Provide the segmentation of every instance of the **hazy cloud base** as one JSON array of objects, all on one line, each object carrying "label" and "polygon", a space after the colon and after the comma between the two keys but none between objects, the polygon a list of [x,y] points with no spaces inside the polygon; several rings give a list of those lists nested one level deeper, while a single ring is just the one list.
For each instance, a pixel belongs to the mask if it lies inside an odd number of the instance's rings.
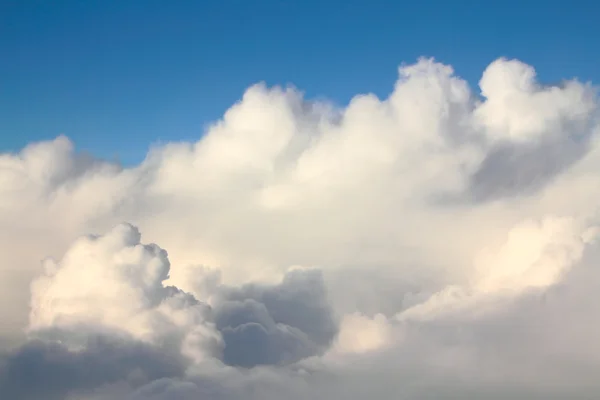
[{"label": "hazy cloud base", "polygon": [[448,66],[426,59],[401,67],[394,91],[384,101],[373,95],[357,95],[346,108],[305,101],[298,90],[253,85],[197,143],[171,143],[155,147],[141,164],[130,169],[78,153],[66,137],[30,145],[17,154],[0,154],[0,264],[0,394],[14,400],[355,399],[425,399],[456,398],[497,399],[592,399],[600,395],[597,373],[600,363],[600,303],[593,301],[600,288],[597,202],[600,198],[599,107],[596,87],[573,80],[549,87],[537,83],[534,69],[516,60],[498,59],[482,73],[479,96]]}]

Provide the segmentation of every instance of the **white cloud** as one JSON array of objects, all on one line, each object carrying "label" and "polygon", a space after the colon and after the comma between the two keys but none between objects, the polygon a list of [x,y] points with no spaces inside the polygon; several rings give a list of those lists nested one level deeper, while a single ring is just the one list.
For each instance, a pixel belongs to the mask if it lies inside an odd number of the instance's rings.
[{"label": "white cloud", "polygon": [[[597,289],[597,275],[593,269],[598,221],[599,111],[595,87],[572,80],[549,88],[536,81],[535,69],[515,60],[497,59],[482,73],[480,100],[450,66],[424,59],[399,69],[399,79],[388,99],[359,94],[344,108],[306,101],[298,90],[252,86],[197,143],[172,143],[154,148],[139,166],[126,168],[79,154],[67,138],[32,144],[18,154],[0,154],[0,223],[7,228],[0,233],[0,304],[1,334],[27,343],[0,359],[0,387],[26,399],[41,395],[14,382],[28,383],[22,372],[30,368],[61,371],[58,377],[30,381],[51,398],[93,399],[256,398],[327,398],[422,398],[447,393],[476,398],[532,398],[557,393],[570,398],[594,397],[600,390],[592,378],[600,356],[593,348],[600,323],[588,299]],[[93,380],[73,372],[84,368],[97,375]],[[107,371],[114,362],[124,368],[118,376]],[[162,354],[173,362],[168,367],[157,361]],[[125,351],[131,359],[109,356]],[[157,364],[141,369],[139,360]]]},{"label": "white cloud", "polygon": [[345,353],[364,353],[381,349],[388,345],[392,338],[393,334],[386,317],[382,314],[378,314],[371,318],[366,317],[358,313],[345,315],[340,325],[340,330],[334,347],[334,351]]},{"label": "white cloud", "polygon": [[[515,60],[498,59],[487,68],[480,81],[481,93],[487,100],[475,111],[475,117],[487,128],[490,135],[495,139],[524,140],[541,139],[552,134],[578,134],[577,129],[579,124],[587,124],[590,113],[596,108],[595,99],[591,94],[589,88],[576,82],[566,82],[560,87],[541,87],[535,79],[536,75],[534,68]],[[565,125],[569,125],[569,131],[564,132]]]},{"label": "white cloud", "polygon": [[[183,354],[197,360],[216,355],[221,351],[222,339],[211,321],[209,307],[198,302],[190,295],[171,287],[166,287],[162,284],[168,277],[170,266],[166,251],[155,245],[144,245],[140,243],[141,235],[135,227],[127,224],[120,224],[104,236],[89,236],[80,238],[65,254],[61,261],[46,260],[43,275],[33,281],[29,328],[30,333],[43,336],[45,331],[76,332],[82,329],[86,332],[111,332],[126,333],[135,339],[154,344],[161,344],[168,340],[178,342]],[[62,343],[71,344],[63,338]]]}]

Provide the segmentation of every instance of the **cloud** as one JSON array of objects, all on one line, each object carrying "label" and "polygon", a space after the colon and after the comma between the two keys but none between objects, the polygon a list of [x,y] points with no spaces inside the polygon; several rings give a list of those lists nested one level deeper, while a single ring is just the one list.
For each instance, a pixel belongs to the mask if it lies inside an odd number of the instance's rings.
[{"label": "cloud", "polygon": [[449,67],[430,58],[401,67],[393,92],[383,100],[371,94],[356,95],[345,108],[305,100],[297,89],[255,85],[194,143],[170,143],[154,147],[140,165],[127,168],[80,153],[67,137],[31,144],[17,154],[0,154],[0,224],[11,229],[0,230],[0,304],[1,321],[0,390],[17,400],[39,398],[78,400],[258,399],[361,398],[595,398],[600,391],[594,375],[600,360],[595,344],[600,325],[593,299],[600,282],[596,273],[599,187],[599,111],[596,87],[572,79],[551,87],[537,81],[534,68],[516,60],[496,59],[483,73],[478,94]]},{"label": "cloud", "polygon": [[179,346],[185,355],[198,359],[219,352],[222,339],[211,322],[209,307],[199,302],[191,295],[183,292],[174,287],[166,287],[162,284],[168,277],[170,265],[166,251],[153,244],[145,245],[140,243],[141,235],[136,228],[128,224],[120,224],[103,236],[85,236],[76,241],[59,262],[48,260],[44,263],[44,275],[33,281],[29,330],[32,335],[61,335],[61,341],[66,341],[65,332],[71,333],[76,345],[82,334],[85,339],[90,333],[115,331],[137,340],[152,344],[169,344]]},{"label": "cloud", "polygon": [[335,337],[337,330],[337,325],[329,303],[322,276],[319,270],[292,270],[285,275],[281,283],[275,286],[245,285],[239,288],[224,289],[220,299],[215,306],[215,318],[217,327],[223,334],[225,343],[224,360],[229,365],[251,366],[269,364],[286,364],[324,352]]},{"label": "cloud", "polygon": [[345,317],[341,324],[334,350],[343,353],[363,353],[376,350],[386,346],[391,339],[392,333],[387,318],[382,314],[378,314],[371,319],[358,313],[345,315]]},{"label": "cloud", "polygon": [[0,391],[6,398],[29,400],[42,398],[52,400],[64,399],[70,393],[74,393],[116,382],[127,382],[135,387],[162,378],[181,375],[186,367],[177,357],[159,351],[153,347],[139,342],[113,340],[113,338],[99,336],[86,341],[84,349],[77,351],[69,351],[65,346],[55,343],[32,341],[0,359]]}]

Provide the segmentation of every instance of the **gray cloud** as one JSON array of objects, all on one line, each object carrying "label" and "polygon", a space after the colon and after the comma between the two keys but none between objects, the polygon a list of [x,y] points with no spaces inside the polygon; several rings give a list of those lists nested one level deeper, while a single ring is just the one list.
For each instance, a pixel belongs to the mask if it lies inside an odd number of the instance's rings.
[{"label": "gray cloud", "polygon": [[589,137],[585,138],[549,139],[536,142],[520,143],[505,142],[494,146],[488,153],[476,172],[472,175],[469,190],[473,199],[479,202],[518,196],[528,196],[543,188],[572,165],[582,158],[589,149]]},{"label": "gray cloud", "polygon": [[290,363],[306,357],[318,354],[327,348],[336,334],[337,326],[328,299],[321,272],[317,270],[307,271],[298,270],[287,273],[281,284],[275,286],[255,285],[246,285],[239,288],[225,288],[221,302],[215,309],[215,318],[218,329],[222,332],[225,341],[224,360],[228,364],[249,367],[256,365]]},{"label": "gray cloud", "polygon": [[111,337],[91,337],[82,350],[69,350],[61,344],[38,341],[32,341],[3,356],[0,360],[0,393],[7,398],[18,400],[35,400],[39,399],[56,400],[65,399],[69,393],[86,392],[104,385],[124,381],[133,386],[139,386],[163,377],[181,376],[185,368],[185,361],[179,356],[165,353],[153,347],[139,342],[117,340]]}]

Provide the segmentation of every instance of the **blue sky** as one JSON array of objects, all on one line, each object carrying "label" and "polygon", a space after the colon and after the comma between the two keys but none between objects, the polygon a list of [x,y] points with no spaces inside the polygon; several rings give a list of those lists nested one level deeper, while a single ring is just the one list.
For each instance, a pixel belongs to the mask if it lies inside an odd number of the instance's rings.
[{"label": "blue sky", "polygon": [[149,144],[157,141],[198,139],[205,124],[218,118],[252,83],[293,84],[306,92],[308,97],[327,97],[342,105],[357,93],[372,92],[384,97],[392,88],[400,62],[413,62],[422,54],[450,64],[472,84],[476,84],[485,66],[499,56],[515,57],[535,66],[542,81],[551,82],[570,77],[598,81],[600,70],[600,4],[595,1],[429,1],[329,0],[325,1],[243,0],[165,1],[144,0],[63,1],[0,0],[0,150],[16,150],[30,141],[51,138],[63,133],[73,139],[78,147],[104,157],[117,156],[126,163],[141,161]]}]

